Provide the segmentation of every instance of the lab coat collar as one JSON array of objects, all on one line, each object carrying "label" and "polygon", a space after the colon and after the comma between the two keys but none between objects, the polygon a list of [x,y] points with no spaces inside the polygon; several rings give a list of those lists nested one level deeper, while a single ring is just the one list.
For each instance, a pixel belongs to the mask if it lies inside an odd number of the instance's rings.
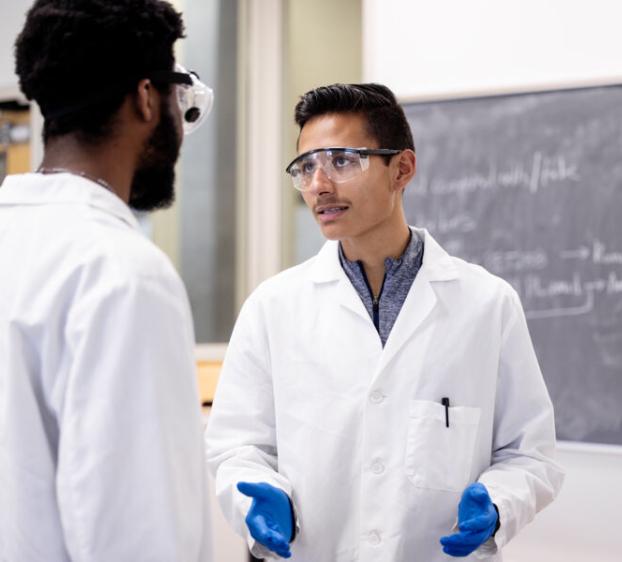
[{"label": "lab coat collar", "polygon": [[139,230],[139,223],[126,203],[115,194],[98,184],[86,178],[77,175],[66,173],[43,174],[35,173],[8,175],[0,187],[0,205],[31,205],[54,204],[85,204],[102,210],[120,219],[134,229]]},{"label": "lab coat collar", "polygon": [[[458,277],[458,270],[451,257],[434,239],[426,230],[410,227],[424,242],[424,254],[422,266],[416,277],[383,349],[379,337],[377,340],[380,359],[376,376],[379,376],[437,306],[441,289],[434,286],[441,282],[452,281]],[[328,241],[317,256],[311,271],[312,280],[317,284],[326,284],[337,281],[335,289],[335,297],[338,303],[350,310],[366,321],[371,321],[362,301],[341,267],[338,255],[338,242]]]},{"label": "lab coat collar", "polygon": [[[457,275],[457,269],[448,253],[434,239],[426,229],[411,227],[414,233],[418,234],[424,242],[424,253],[422,267],[418,275],[424,270],[428,281],[445,281],[455,279]],[[337,241],[327,241],[317,255],[311,271],[311,279],[316,283],[323,283],[347,279],[339,261]]]}]

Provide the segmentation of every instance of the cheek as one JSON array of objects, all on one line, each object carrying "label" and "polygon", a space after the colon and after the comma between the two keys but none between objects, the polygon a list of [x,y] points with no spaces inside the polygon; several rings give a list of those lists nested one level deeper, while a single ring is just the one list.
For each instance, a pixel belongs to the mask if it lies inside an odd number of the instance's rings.
[{"label": "cheek", "polygon": [[307,192],[299,192],[308,208],[312,209],[314,203],[311,194]]},{"label": "cheek", "polygon": [[370,212],[376,212],[387,205],[389,197],[388,189],[386,187],[381,181],[375,182],[377,183],[368,182],[359,186],[357,190],[357,199],[362,208]]},{"label": "cheek", "polygon": [[179,108],[174,116],[176,133],[177,134],[178,146],[181,146],[184,137],[183,124],[183,119],[179,110]]},{"label": "cheek", "polygon": [[176,131],[178,140],[181,143],[184,135],[183,130],[183,118],[179,104],[176,97],[175,92],[169,97],[169,109],[174,121]]},{"label": "cheek", "polygon": [[396,203],[396,193],[392,192],[387,184],[379,183],[373,186],[363,186],[357,199],[357,213],[360,218],[366,222],[373,223],[384,220],[394,214]]}]

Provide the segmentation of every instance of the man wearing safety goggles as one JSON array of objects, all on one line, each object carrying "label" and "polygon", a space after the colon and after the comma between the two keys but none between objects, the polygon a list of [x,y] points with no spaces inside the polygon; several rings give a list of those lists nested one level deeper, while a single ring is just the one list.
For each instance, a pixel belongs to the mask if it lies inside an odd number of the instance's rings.
[{"label": "man wearing safety goggles", "polygon": [[298,154],[286,169],[328,241],[314,258],[263,283],[248,299],[239,316],[229,344],[207,432],[208,455],[224,512],[257,556],[276,555],[302,562],[349,560],[381,562],[442,562],[451,556],[500,561],[500,548],[557,495],[563,474],[553,461],[554,431],[552,407],[533,351],[520,301],[508,284],[480,268],[448,255],[426,230],[407,225],[402,198],[415,173],[414,141],[403,111],[390,90],[378,84],[334,85],[306,92],[295,109],[299,127]]},{"label": "man wearing safety goggles", "polygon": [[166,207],[174,200],[175,165],[183,137],[201,124],[212,107],[212,91],[174,61],[173,44],[184,35],[182,16],[163,0],[37,0],[29,11],[15,47],[17,73],[24,96],[38,103],[44,116],[44,157],[36,173],[8,176],[0,188],[0,296],[0,559],[21,562],[88,560],[95,562],[129,561],[210,562],[211,555],[209,510],[202,439],[203,426],[197,389],[191,312],[182,282],[167,258],[143,234],[131,209],[145,211]]}]

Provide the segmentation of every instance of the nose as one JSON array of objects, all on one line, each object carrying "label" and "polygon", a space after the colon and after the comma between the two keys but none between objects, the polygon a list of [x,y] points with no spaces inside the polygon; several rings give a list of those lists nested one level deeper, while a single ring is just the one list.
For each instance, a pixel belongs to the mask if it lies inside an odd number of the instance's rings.
[{"label": "nose", "polygon": [[311,178],[308,191],[317,195],[320,195],[328,193],[334,193],[335,189],[334,183],[330,179],[322,167],[318,165],[318,167],[314,172]]}]

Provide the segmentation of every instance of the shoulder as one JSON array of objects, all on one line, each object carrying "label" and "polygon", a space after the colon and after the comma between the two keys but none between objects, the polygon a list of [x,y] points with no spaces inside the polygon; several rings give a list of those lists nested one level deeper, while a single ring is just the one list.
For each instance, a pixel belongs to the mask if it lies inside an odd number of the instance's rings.
[{"label": "shoulder", "polygon": [[300,264],[289,268],[278,273],[264,281],[255,289],[251,295],[252,298],[259,301],[272,300],[284,300],[294,297],[307,285],[311,282],[311,273],[313,266],[317,259],[317,255]]},{"label": "shoulder", "polygon": [[249,295],[242,306],[239,316],[238,321],[249,318],[260,319],[277,318],[289,315],[298,309],[303,300],[307,301],[314,284],[312,280],[312,271],[317,255],[302,263],[284,270],[261,282]]},{"label": "shoulder", "polygon": [[481,266],[456,257],[450,257],[456,268],[459,289],[455,292],[453,305],[458,310],[478,318],[486,317],[492,325],[495,318],[502,326],[511,318],[522,315],[522,305],[517,291],[505,280],[498,276],[493,274]]},{"label": "shoulder", "polygon": [[419,230],[420,234],[424,239],[424,256],[423,269],[427,269],[431,278],[438,280],[458,280],[458,289],[455,294],[466,299],[485,300],[493,300],[515,298],[516,292],[508,282],[479,265],[449,254],[426,230]]},{"label": "shoulder", "polygon": [[96,229],[84,239],[91,245],[72,275],[68,277],[64,292],[68,299],[67,303],[69,334],[81,339],[95,325],[112,333],[128,331],[127,335],[133,342],[146,338],[165,349],[168,344],[157,339],[165,337],[171,342],[189,342],[193,340],[190,304],[182,281],[167,257],[150,241],[137,231],[100,232]]},{"label": "shoulder", "polygon": [[451,255],[451,259],[459,273],[460,277],[466,284],[474,289],[480,288],[484,290],[498,292],[502,294],[512,294],[516,292],[511,285],[504,279],[492,273],[482,266]]},{"label": "shoulder", "polygon": [[88,211],[86,216],[77,217],[64,234],[73,240],[65,240],[64,245],[68,253],[68,271],[83,290],[78,293],[120,293],[131,288],[134,291],[148,292],[166,298],[186,301],[186,296],[182,281],[168,257],[150,240],[139,230],[113,217]]},{"label": "shoulder", "polygon": [[179,276],[167,255],[140,231],[126,229],[120,230],[110,230],[98,238],[96,259],[106,260],[121,279],[149,282],[177,286],[180,282]]}]

